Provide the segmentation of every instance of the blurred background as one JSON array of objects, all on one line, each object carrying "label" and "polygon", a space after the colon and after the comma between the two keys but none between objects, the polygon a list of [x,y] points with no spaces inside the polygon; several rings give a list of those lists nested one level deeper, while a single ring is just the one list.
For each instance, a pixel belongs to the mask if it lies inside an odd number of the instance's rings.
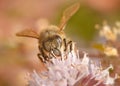
[{"label": "blurred background", "polygon": [[[80,2],[81,6],[78,12],[71,18],[66,27],[65,31],[68,37],[77,42],[80,49],[88,52],[91,53],[91,43],[95,41],[98,37],[98,33],[95,29],[95,24],[100,24],[104,21],[102,20],[107,20],[110,24],[114,24],[115,21],[120,21],[120,0],[69,0],[0,0],[0,86],[25,86],[25,85],[27,81],[26,77],[28,72],[32,72],[34,69],[40,71],[43,69],[43,65],[42,65],[37,57],[38,49],[38,44],[36,39],[24,38],[20,37],[16,37],[16,32],[18,32],[24,29],[28,28],[32,28],[38,30],[42,27],[40,26],[45,25],[49,22],[50,22],[50,24],[58,25],[63,11],[64,11],[64,9],[76,2]],[[120,85],[115,85],[118,86]]]}]

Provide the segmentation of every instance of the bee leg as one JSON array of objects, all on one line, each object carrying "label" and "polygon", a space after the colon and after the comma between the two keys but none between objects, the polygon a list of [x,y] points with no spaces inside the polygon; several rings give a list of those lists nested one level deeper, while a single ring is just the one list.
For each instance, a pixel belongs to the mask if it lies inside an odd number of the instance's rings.
[{"label": "bee leg", "polygon": [[39,45],[39,49],[41,54],[39,55],[41,55],[43,60],[44,60],[44,64],[46,61],[49,61],[49,59],[47,55],[45,53],[43,49],[43,47],[42,49]]},{"label": "bee leg", "polygon": [[72,43],[73,45],[72,41],[68,41],[70,42],[70,53],[73,49],[73,46]]},{"label": "bee leg", "polygon": [[67,49],[67,45],[66,40],[64,37],[63,42],[65,47],[64,51],[68,50]]},{"label": "bee leg", "polygon": [[72,50],[72,41],[69,41],[67,44],[66,39],[63,39],[63,40],[65,47],[64,51],[67,51],[69,45],[69,49],[71,53]]},{"label": "bee leg", "polygon": [[46,63],[46,61],[45,61],[43,56],[39,53],[37,54],[38,58],[42,61],[40,62]]}]

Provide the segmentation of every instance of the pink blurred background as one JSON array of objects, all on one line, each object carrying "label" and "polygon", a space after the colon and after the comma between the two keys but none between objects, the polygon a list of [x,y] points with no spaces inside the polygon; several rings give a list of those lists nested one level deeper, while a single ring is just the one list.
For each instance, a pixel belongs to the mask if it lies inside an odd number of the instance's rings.
[{"label": "pink blurred background", "polygon": [[[56,19],[60,14],[63,8],[67,6],[65,5],[69,5],[74,2],[77,2],[78,0],[73,1],[71,0],[0,0],[0,86],[25,86],[25,85],[27,81],[25,77],[26,75],[27,77],[27,73],[32,71],[34,69],[40,71],[43,69],[43,65],[40,62],[37,57],[38,49],[37,44],[37,40],[33,39],[25,38],[20,38],[15,36],[15,33],[23,29],[28,28],[33,28],[37,29],[40,28],[38,23],[39,23],[41,19],[46,19],[51,22],[55,22]],[[82,3],[80,4],[87,6],[87,7],[96,11],[100,14],[105,14],[103,15],[112,14],[117,11],[120,11],[120,0],[82,0],[78,2]]]}]

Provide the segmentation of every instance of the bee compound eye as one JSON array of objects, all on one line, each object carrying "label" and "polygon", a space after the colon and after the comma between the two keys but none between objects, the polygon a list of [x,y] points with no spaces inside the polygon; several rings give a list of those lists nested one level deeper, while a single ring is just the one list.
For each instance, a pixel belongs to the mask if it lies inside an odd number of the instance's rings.
[{"label": "bee compound eye", "polygon": [[53,49],[53,52],[55,56],[61,56],[61,53],[59,49]]},{"label": "bee compound eye", "polygon": [[54,48],[58,48],[61,47],[62,44],[62,40],[60,36],[56,35],[53,40],[53,43],[52,44]]},{"label": "bee compound eye", "polygon": [[48,41],[44,41],[43,44],[44,49],[49,52],[50,50],[51,52],[51,43]]},{"label": "bee compound eye", "polygon": [[58,44],[57,39],[54,39],[52,42],[52,48],[56,48],[59,47],[59,42]]}]

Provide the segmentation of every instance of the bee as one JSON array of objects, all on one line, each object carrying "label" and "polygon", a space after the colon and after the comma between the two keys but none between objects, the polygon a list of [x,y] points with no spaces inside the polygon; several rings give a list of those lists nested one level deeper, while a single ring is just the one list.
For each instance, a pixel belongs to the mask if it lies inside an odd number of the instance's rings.
[{"label": "bee", "polygon": [[71,17],[72,16],[78,11],[79,7],[79,3],[77,3],[67,8],[63,13],[62,17],[58,26],[53,25],[49,25],[48,27],[43,29],[40,33],[37,33],[35,30],[31,29],[26,29],[22,31],[17,33],[16,35],[19,36],[25,37],[29,37],[33,38],[38,39],[38,41],[39,47],[38,45],[39,51],[41,53],[38,53],[38,57],[43,63],[47,63],[46,62],[51,60],[53,57],[58,58],[56,57],[61,57],[62,53],[62,51],[65,52],[67,52],[68,49],[71,53],[72,49],[72,42],[71,40],[67,41],[66,38],[64,31],[65,26],[68,21]]}]

